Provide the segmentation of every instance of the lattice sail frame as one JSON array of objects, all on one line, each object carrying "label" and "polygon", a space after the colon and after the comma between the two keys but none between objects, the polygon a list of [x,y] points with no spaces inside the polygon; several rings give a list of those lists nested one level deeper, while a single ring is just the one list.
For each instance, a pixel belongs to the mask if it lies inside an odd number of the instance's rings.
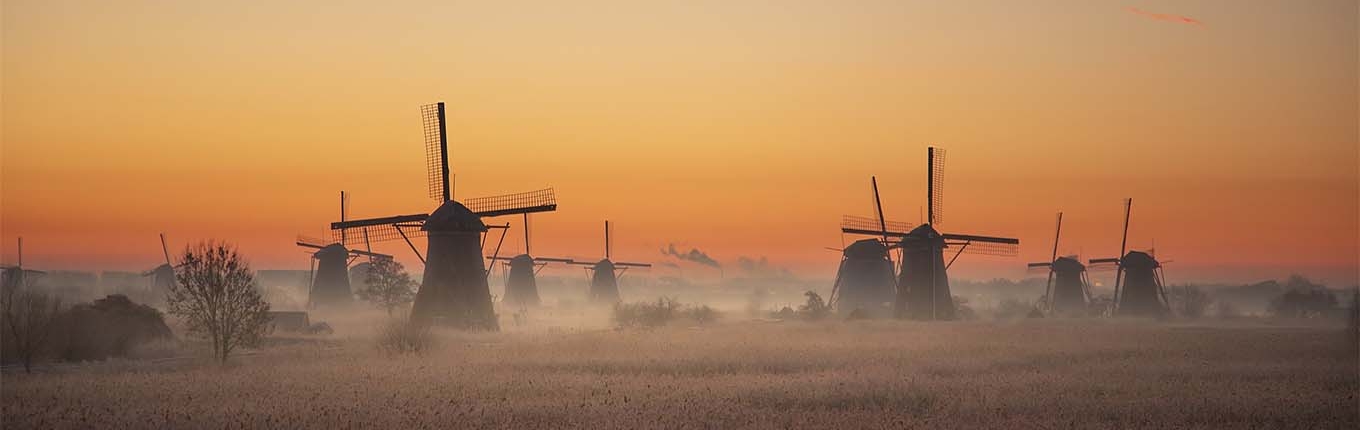
[{"label": "lattice sail frame", "polygon": [[512,214],[516,214],[555,210],[556,206],[555,191],[551,188],[534,191],[487,197],[470,198],[462,202],[465,207],[482,217],[491,217]]},{"label": "lattice sail frame", "polygon": [[441,135],[444,129],[444,125],[440,117],[441,103],[421,105],[422,126],[425,144],[427,165],[428,197],[442,202],[444,193],[443,168],[444,155],[441,146]]},{"label": "lattice sail frame", "polygon": [[946,159],[946,150],[939,148],[932,148],[931,153],[931,185],[930,195],[932,212],[929,221],[932,225],[938,226],[942,224],[944,184],[944,174],[943,172]]},{"label": "lattice sail frame", "polygon": [[[1018,255],[1019,248],[1019,244],[980,242],[957,242],[949,241],[945,247],[957,250],[958,247],[963,247],[962,254],[977,255],[983,255],[1001,257],[1014,257]],[[967,243],[966,247],[962,246]]]},{"label": "lattice sail frame", "polygon": [[[382,242],[402,239],[403,232],[406,238],[426,237],[426,232],[422,229],[423,223],[404,223],[400,224],[388,224],[349,228],[349,233],[343,242],[345,246],[364,244],[364,232],[366,231],[370,242]],[[336,229],[331,231],[331,236],[333,243],[342,243],[341,230]]]},{"label": "lattice sail frame", "polygon": [[[877,219],[852,215],[843,215],[841,225],[842,231],[852,230],[851,233],[858,234],[881,234],[882,227]],[[891,235],[904,235],[910,232],[915,226],[910,223],[890,220],[886,220],[887,232]]]}]

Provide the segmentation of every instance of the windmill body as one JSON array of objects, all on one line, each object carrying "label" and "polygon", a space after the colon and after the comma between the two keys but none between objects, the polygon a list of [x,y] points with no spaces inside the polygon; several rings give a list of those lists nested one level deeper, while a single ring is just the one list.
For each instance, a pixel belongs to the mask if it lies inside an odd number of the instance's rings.
[{"label": "windmill body", "polygon": [[1119,263],[1123,270],[1123,287],[1120,294],[1117,311],[1119,315],[1128,316],[1161,316],[1168,312],[1168,308],[1162,300],[1162,287],[1157,272],[1161,266],[1159,262],[1148,253],[1139,251],[1130,251],[1120,259]]},{"label": "windmill body", "polygon": [[863,239],[853,243],[843,251],[843,258],[838,270],[836,287],[836,307],[839,314],[848,315],[857,310],[867,313],[871,316],[891,316],[891,310],[897,293],[892,262],[889,258],[887,246],[877,239]]},{"label": "windmill body", "polygon": [[621,297],[616,272],[615,274],[616,267],[614,263],[607,258],[593,264],[589,293],[589,297],[592,302],[603,303],[614,303],[620,301]]},{"label": "windmill body", "polygon": [[150,287],[153,297],[162,297],[169,292],[176,280],[174,268],[169,264],[161,264],[143,275],[149,275],[151,279]]},{"label": "windmill body", "polygon": [[955,316],[955,308],[946,270],[947,266],[944,259],[945,238],[928,224],[916,227],[901,240],[902,258],[898,281],[899,286],[896,304],[896,312],[899,317],[908,317],[912,319],[939,320],[952,320]]},{"label": "windmill body", "polygon": [[527,254],[522,254],[511,258],[508,263],[509,271],[506,282],[503,302],[507,305],[515,307],[535,307],[540,305],[541,301],[536,282],[536,273],[537,265],[533,257]]},{"label": "windmill body", "polygon": [[343,306],[353,304],[353,299],[348,269],[347,268],[350,251],[342,245],[337,243],[322,247],[313,254],[313,258],[317,260],[317,267],[309,294],[309,302],[311,306]]},{"label": "windmill body", "polygon": [[1071,257],[1059,257],[1051,264],[1054,276],[1052,304],[1054,312],[1065,313],[1084,313],[1088,306],[1087,283],[1085,278],[1086,268],[1079,260]]},{"label": "windmill body", "polygon": [[449,200],[430,215],[422,227],[428,237],[425,271],[412,308],[412,319],[441,322],[462,328],[496,330],[499,326],[493,307],[482,254],[481,237],[488,229],[479,216],[458,202]]}]

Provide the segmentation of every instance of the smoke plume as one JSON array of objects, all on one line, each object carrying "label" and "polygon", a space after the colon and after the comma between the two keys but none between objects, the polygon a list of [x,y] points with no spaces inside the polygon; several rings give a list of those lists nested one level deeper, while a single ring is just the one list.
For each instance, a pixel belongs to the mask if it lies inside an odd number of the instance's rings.
[{"label": "smoke plume", "polygon": [[667,247],[660,250],[663,255],[671,256],[683,261],[688,261],[715,268],[720,268],[721,264],[702,251],[692,247],[688,252],[681,252],[677,249],[675,244],[671,243]]}]

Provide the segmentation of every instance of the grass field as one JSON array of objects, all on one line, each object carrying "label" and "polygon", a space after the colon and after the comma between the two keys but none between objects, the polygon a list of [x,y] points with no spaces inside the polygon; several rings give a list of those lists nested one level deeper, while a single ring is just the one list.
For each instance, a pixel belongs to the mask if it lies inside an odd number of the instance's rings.
[{"label": "grass field", "polygon": [[1100,320],[1029,321],[920,323],[881,321],[808,323],[800,322],[733,321],[711,326],[622,331],[572,328],[509,329],[493,334],[438,333],[439,347],[422,355],[387,355],[377,350],[372,335],[279,339],[222,367],[201,360],[123,361],[46,368],[32,375],[8,372],[3,376],[3,428],[224,427],[325,428],[366,427],[399,428],[502,427],[663,428],[804,427],[839,428],[935,427],[944,428],[1357,428],[1360,424],[1356,352],[1338,328],[1268,326],[1263,324],[1189,325]]}]

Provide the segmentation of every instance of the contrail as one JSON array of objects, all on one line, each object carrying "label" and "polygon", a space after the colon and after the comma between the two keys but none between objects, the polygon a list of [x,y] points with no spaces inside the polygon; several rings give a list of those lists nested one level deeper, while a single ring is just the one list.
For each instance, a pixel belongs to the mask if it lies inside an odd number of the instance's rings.
[{"label": "contrail", "polygon": [[1199,26],[1203,27],[1204,23],[1196,19],[1179,15],[1156,13],[1145,11],[1133,7],[1129,7],[1125,9],[1131,13],[1152,19],[1163,21]]}]

